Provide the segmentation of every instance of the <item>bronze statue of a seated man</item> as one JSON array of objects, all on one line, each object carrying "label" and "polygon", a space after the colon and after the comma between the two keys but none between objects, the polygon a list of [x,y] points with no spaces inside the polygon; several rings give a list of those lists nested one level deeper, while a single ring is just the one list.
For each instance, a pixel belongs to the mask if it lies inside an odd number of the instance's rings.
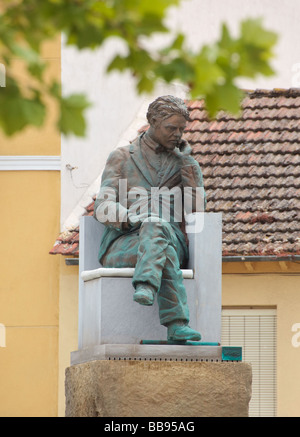
[{"label": "bronze statue of a seated man", "polygon": [[[171,96],[160,97],[150,104],[147,115],[149,129],[128,146],[118,148],[110,154],[103,173],[100,191],[95,202],[94,217],[106,226],[99,252],[99,260],[104,267],[136,267],[132,282],[135,290],[133,300],[143,305],[152,305],[156,295],[159,308],[160,323],[167,327],[168,341],[201,340],[201,334],[189,327],[189,312],[186,293],[181,270],[186,265],[188,258],[188,244],[184,227],[184,212],[205,211],[205,197],[202,174],[199,165],[191,155],[191,148],[182,137],[189,115],[188,109],[181,99]],[[201,201],[196,197],[200,187],[202,195]],[[189,199],[187,209],[183,199]]]}]

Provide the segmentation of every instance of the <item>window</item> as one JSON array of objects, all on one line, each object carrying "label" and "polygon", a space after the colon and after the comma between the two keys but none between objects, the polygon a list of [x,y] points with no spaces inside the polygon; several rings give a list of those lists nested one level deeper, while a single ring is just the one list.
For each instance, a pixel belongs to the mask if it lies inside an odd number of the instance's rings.
[{"label": "window", "polygon": [[276,309],[222,309],[222,337],[221,341],[223,346],[242,346],[243,361],[251,363],[252,367],[252,397],[249,406],[249,417],[259,417],[276,416],[276,406],[277,402],[276,395]]}]

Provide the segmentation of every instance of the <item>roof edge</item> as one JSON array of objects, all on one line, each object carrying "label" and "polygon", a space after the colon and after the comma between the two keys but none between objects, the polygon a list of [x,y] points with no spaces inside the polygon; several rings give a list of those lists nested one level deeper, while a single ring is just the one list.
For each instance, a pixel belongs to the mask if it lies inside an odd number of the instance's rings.
[{"label": "roof edge", "polygon": [[264,96],[273,97],[283,96],[292,97],[299,97],[300,95],[300,88],[274,88],[272,89],[257,89],[253,90],[247,89],[242,89],[243,92],[251,97],[266,97]]},{"label": "roof edge", "polygon": [[[223,256],[222,258],[222,262],[266,262],[293,261],[300,261],[300,255],[295,255],[279,256],[272,255],[268,256]],[[65,258],[65,264],[68,265],[78,265],[79,263],[79,257],[75,257],[73,258]]]}]

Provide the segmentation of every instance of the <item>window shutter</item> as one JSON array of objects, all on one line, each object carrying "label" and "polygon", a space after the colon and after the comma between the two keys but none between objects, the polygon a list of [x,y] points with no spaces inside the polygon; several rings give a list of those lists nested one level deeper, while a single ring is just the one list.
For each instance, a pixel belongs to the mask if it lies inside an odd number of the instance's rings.
[{"label": "window shutter", "polygon": [[277,402],[276,395],[276,309],[222,309],[222,337],[221,341],[223,346],[242,346],[243,361],[251,363],[252,367],[252,397],[249,406],[249,417],[268,417],[276,416],[276,406]]}]

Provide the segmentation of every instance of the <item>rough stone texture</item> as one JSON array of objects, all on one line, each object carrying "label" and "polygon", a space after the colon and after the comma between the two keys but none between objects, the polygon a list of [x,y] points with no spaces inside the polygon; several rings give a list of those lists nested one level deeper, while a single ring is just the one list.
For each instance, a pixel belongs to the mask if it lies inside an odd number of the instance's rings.
[{"label": "rough stone texture", "polygon": [[66,417],[244,417],[248,416],[248,409],[251,393],[252,372],[249,364],[241,362],[189,362],[112,360],[100,360],[72,366],[66,369]]}]

